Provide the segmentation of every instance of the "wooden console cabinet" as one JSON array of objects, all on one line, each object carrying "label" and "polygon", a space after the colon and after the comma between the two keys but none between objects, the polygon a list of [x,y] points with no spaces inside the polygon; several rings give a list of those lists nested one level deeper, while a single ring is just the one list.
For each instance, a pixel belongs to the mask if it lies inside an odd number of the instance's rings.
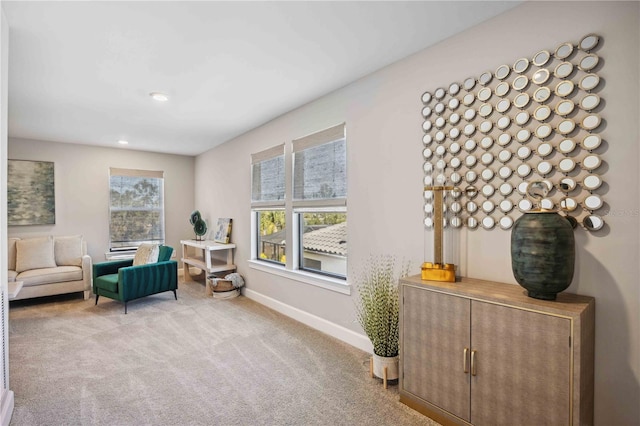
[{"label": "wooden console cabinet", "polygon": [[444,424],[501,425],[593,425],[594,337],[595,303],[594,298],[560,292],[556,301],[545,301],[529,298],[521,286],[479,280],[467,279],[454,283],[424,281],[417,276],[400,279],[401,304],[400,317],[400,401]]}]

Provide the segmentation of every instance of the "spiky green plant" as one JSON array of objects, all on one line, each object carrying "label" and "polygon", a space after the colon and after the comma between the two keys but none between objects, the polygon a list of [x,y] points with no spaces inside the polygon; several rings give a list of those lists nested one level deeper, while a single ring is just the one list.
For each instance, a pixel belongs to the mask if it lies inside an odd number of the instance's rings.
[{"label": "spiky green plant", "polygon": [[400,273],[396,275],[396,259],[392,256],[371,256],[357,278],[356,286],[360,297],[356,302],[356,313],[358,321],[373,345],[375,355],[387,357],[397,356],[399,348],[399,302],[398,279],[408,275],[409,264],[403,265]]}]

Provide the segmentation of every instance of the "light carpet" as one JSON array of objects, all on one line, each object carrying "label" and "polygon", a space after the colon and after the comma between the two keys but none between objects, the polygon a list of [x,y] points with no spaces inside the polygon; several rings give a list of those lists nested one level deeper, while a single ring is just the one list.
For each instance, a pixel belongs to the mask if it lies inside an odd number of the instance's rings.
[{"label": "light carpet", "polygon": [[398,402],[397,384],[384,389],[379,379],[369,377],[369,355],[353,347],[280,314],[244,297],[222,300],[205,297],[203,283],[180,283],[177,302],[171,291],[130,302],[127,316],[122,303],[102,298],[96,307],[93,299],[84,302],[79,294],[13,302],[10,308],[10,389],[15,392],[15,405],[11,425],[377,425],[434,425],[438,424]]}]

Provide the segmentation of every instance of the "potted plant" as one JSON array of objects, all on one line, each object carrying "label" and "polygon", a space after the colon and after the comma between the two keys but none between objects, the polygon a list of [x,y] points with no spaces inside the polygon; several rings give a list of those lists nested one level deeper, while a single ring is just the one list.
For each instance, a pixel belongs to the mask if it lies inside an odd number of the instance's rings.
[{"label": "potted plant", "polygon": [[356,285],[359,295],[356,305],[356,313],[358,321],[373,345],[372,374],[384,380],[386,388],[386,381],[397,379],[399,375],[398,361],[399,341],[399,295],[398,282],[399,278],[408,275],[409,264],[403,266],[399,274],[396,273],[396,259],[392,256],[372,256],[363,270],[357,278]]}]

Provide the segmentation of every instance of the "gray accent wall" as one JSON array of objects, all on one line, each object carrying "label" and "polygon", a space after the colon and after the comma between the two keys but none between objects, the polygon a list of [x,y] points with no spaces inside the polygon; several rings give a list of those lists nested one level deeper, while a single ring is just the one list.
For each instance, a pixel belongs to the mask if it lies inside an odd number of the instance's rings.
[{"label": "gray accent wall", "polygon": [[57,235],[73,235],[82,234],[87,241],[88,251],[94,262],[105,261],[105,253],[109,247],[109,167],[164,171],[165,207],[165,243],[175,248],[179,261],[181,239],[191,238],[193,231],[188,219],[194,204],[194,157],[136,151],[126,148],[106,148],[83,145],[10,138],[8,148],[8,159],[51,161],[55,163],[56,225],[24,226],[12,226],[7,229],[10,236],[23,236],[48,234]]},{"label": "gray accent wall", "polygon": [[[421,93],[495,69],[524,56],[531,58],[540,49],[554,50],[561,42],[577,43],[584,34],[595,33],[603,37],[598,52],[604,60],[598,93],[604,100],[602,136],[606,144],[601,171],[608,185],[603,189],[605,229],[595,234],[576,229],[576,273],[569,291],[596,297],[595,420],[600,425],[630,425],[640,423],[640,297],[638,276],[640,271],[639,181],[639,50],[640,4],[636,2],[529,2],[316,100],[240,136],[195,158],[195,205],[210,222],[218,217],[233,217],[232,241],[237,244],[236,257],[239,272],[245,276],[247,289],[334,324],[361,333],[353,310],[355,290],[349,296],[250,268],[250,226],[251,154],[343,122],[347,128],[349,282],[353,284],[354,274],[371,254],[390,254],[412,261],[412,273],[418,273],[420,263],[429,257],[432,234],[423,230]],[[458,236],[457,262],[463,275],[516,284],[510,268],[510,231],[464,230]],[[247,100],[247,115],[252,113],[252,100]]]}]

